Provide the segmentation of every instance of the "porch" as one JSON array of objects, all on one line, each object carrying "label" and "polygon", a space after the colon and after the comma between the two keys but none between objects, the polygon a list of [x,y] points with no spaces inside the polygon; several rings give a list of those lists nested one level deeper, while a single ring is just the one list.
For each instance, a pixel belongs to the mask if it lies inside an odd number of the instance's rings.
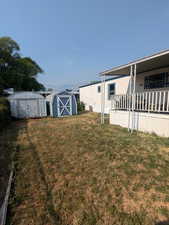
[{"label": "porch", "polygon": [[110,123],[111,124],[119,125],[123,127],[127,127],[129,131],[130,130],[138,130],[151,133],[155,133],[161,136],[169,137],[169,91],[153,91],[149,92],[136,93],[132,95],[117,95],[113,96],[111,100]]},{"label": "porch", "polygon": [[169,90],[165,91],[150,91],[134,93],[133,95],[125,94],[127,95],[116,95],[112,96],[111,101],[111,111],[114,110],[125,110],[130,111],[130,110],[139,112],[164,113],[169,113]]},{"label": "porch", "polygon": [[130,79],[128,89],[126,93],[111,96],[110,117],[110,123],[113,124],[122,126],[127,127],[129,131],[138,130],[152,133],[153,132],[161,136],[169,137],[169,50],[168,50],[135,61],[100,73],[103,78],[102,87],[102,104],[101,123],[104,123],[104,81],[104,76],[119,76],[119,74],[126,74],[130,76]]}]

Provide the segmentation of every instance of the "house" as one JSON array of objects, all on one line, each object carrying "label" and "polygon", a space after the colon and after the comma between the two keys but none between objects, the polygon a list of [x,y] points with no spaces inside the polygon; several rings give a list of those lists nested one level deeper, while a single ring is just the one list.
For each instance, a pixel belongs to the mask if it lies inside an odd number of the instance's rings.
[{"label": "house", "polygon": [[[104,87],[103,88],[103,83],[100,82],[102,81],[95,81],[97,82],[90,83],[79,87],[80,97],[80,101],[84,103],[85,105],[85,110],[90,111],[101,113],[101,99],[103,96],[101,95],[101,91]],[[123,75],[121,75],[116,77],[110,78],[105,80],[105,92],[104,96],[105,108],[105,113],[110,113],[111,105],[111,95],[112,97],[115,93],[118,94],[124,94],[126,93],[128,88],[129,76]]]},{"label": "house", "polygon": [[[127,64],[116,67],[106,71],[100,73],[101,76],[106,77],[110,76],[115,77],[119,76],[120,80],[121,74],[125,74],[129,76],[129,82],[125,83],[122,83],[120,89],[125,90],[125,92],[119,94],[115,88],[114,94],[111,98],[110,121],[111,124],[119,125],[125,127],[132,131],[134,130],[138,130],[152,133],[153,132],[161,136],[169,137],[169,50],[165,50],[156,54],[136,60]],[[101,121],[104,123],[104,115],[106,111],[106,105],[104,101],[105,95],[104,90],[102,93],[102,113]],[[107,83],[103,81],[103,86]],[[129,86],[126,88],[126,84]]]}]

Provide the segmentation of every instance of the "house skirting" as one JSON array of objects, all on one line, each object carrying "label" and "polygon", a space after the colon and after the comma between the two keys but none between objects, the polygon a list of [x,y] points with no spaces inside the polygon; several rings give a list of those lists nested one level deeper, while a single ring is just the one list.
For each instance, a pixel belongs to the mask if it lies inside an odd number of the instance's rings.
[{"label": "house skirting", "polygon": [[110,111],[110,124],[119,125],[128,128],[145,132],[154,133],[160,136],[169,137],[169,114],[163,114],[144,112],[134,112],[134,116],[132,111],[131,113],[130,111],[130,118],[129,115],[129,111],[115,110],[114,111]]}]

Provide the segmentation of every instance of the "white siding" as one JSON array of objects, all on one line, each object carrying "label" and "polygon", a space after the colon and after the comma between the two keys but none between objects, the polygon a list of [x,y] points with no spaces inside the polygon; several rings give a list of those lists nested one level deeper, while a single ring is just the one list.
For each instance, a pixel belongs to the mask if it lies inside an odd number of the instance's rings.
[{"label": "white siding", "polygon": [[130,124],[127,123],[129,122],[129,112],[127,111],[121,111],[115,110],[117,111],[111,111],[110,114],[110,124],[117,125],[128,128],[127,127],[129,126],[131,128],[133,122],[133,128],[136,130],[142,131],[144,132],[155,133],[160,136],[169,137],[169,115],[152,113],[140,112],[135,112],[135,116],[134,120],[131,119],[132,117],[132,115],[130,116]]},{"label": "white siding", "polygon": [[16,93],[13,95],[11,95],[8,99],[10,103],[10,105],[11,115],[16,118],[33,118],[44,117],[47,115],[46,110],[46,102],[43,96],[40,95],[36,93],[30,92],[19,92],[21,93]]},{"label": "white siding", "polygon": [[[101,86],[101,83],[97,83],[99,84],[94,84],[89,86],[83,87],[80,88],[80,101],[84,103],[85,105],[85,109],[88,110],[89,110],[91,107],[94,112],[101,112],[101,93],[102,92],[98,93],[98,86]],[[114,83],[115,85],[115,94],[126,94],[128,90],[129,82],[129,76],[125,76],[117,79],[111,80],[105,82],[105,113],[109,113],[110,111],[111,106],[111,102],[108,98],[108,85]]]}]

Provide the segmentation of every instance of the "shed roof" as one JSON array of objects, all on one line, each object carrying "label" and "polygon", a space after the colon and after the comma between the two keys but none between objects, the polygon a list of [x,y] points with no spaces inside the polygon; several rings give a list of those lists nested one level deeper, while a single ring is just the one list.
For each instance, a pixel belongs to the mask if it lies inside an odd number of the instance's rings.
[{"label": "shed roof", "polygon": [[73,93],[66,91],[61,91],[63,92],[60,92],[56,95],[73,95]]},{"label": "shed roof", "polygon": [[8,99],[42,99],[45,98],[41,95],[37,93],[33,92],[15,92],[15,93],[9,96]]},{"label": "shed roof", "polygon": [[101,76],[105,75],[110,76],[115,76],[123,74],[128,74],[129,76],[131,66],[136,64],[137,66],[137,74],[162,68],[169,67],[169,49],[168,49],[146,57],[141,58],[123,65],[118,66],[108,70],[106,70],[100,73]]},{"label": "shed roof", "polygon": [[67,91],[63,91],[61,92],[54,92],[51,94],[47,96],[46,97],[46,101],[51,102],[49,101],[53,101],[53,98],[57,95],[71,95],[71,96],[75,94]]}]

